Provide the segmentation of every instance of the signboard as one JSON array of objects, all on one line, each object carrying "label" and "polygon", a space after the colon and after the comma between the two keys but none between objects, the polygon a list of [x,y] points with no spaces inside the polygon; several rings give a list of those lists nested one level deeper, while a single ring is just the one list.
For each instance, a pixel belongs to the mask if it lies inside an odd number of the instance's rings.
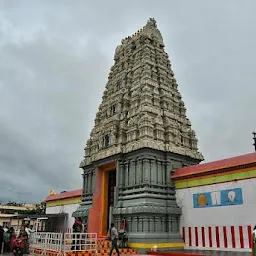
[{"label": "signboard", "polygon": [[220,206],[226,206],[239,205],[243,204],[243,200],[242,189],[240,188],[236,188],[234,189],[222,190],[203,193],[201,193],[193,194],[193,200],[194,208],[217,207]]}]

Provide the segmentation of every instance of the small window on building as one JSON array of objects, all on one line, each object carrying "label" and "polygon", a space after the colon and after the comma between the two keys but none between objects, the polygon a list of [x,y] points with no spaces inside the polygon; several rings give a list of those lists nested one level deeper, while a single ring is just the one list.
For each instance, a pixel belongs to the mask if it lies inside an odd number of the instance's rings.
[{"label": "small window on building", "polygon": [[111,116],[112,114],[113,116],[116,112],[116,106],[117,105],[113,104],[110,109]]},{"label": "small window on building", "polygon": [[182,146],[184,142],[183,139],[183,133],[181,129],[180,131],[180,136],[181,134],[180,139],[181,144]]},{"label": "small window on building", "polygon": [[6,228],[10,227],[10,222],[3,222],[3,227]]},{"label": "small window on building", "polygon": [[121,80],[117,81],[116,88],[116,90],[120,90],[121,88],[121,81],[119,81]]},{"label": "small window on building", "polygon": [[110,137],[108,134],[104,136],[103,143],[103,147],[105,148],[109,146],[110,144]]}]

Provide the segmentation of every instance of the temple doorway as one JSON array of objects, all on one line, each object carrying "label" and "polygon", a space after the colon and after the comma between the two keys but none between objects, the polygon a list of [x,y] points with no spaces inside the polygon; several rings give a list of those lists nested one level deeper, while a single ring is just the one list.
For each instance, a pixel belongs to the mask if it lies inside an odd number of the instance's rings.
[{"label": "temple doorway", "polygon": [[115,193],[116,179],[116,170],[110,170],[112,171],[108,171],[108,176],[107,197],[107,212],[106,216],[107,220],[107,233],[110,226],[111,222],[113,222],[112,218],[113,214],[113,210],[115,197]]},{"label": "temple doorway", "polygon": [[95,191],[93,197],[93,203],[89,213],[88,224],[88,233],[97,233],[99,237],[106,237],[109,227],[110,223],[113,222],[112,215],[113,217],[113,209],[115,201],[116,174],[116,166],[115,162],[110,162],[109,164],[103,165],[97,167],[96,176],[96,186]]}]

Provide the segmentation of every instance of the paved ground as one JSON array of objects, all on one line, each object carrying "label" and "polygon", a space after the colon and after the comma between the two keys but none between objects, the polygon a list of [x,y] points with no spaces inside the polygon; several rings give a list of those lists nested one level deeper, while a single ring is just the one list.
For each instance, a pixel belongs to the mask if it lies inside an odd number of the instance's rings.
[{"label": "paved ground", "polygon": [[[252,255],[251,252],[233,252],[215,251],[206,251],[190,250],[186,250],[184,251],[180,251],[180,253],[184,253],[184,255],[190,256],[194,256],[198,255],[202,256],[206,255],[224,256],[250,256]],[[10,256],[10,254],[8,253],[4,253],[3,256]],[[140,256],[151,256],[153,255],[148,255],[144,254]],[[32,254],[28,254],[32,256],[34,255]],[[177,253],[179,253],[178,250]],[[26,254],[23,255],[26,256]]]},{"label": "paved ground", "polygon": [[253,254],[250,252],[235,252],[231,251],[233,252],[216,251],[206,251],[202,250],[204,251],[194,250],[186,250],[181,252],[186,253],[192,253],[187,255],[207,255],[224,256],[250,256]]}]

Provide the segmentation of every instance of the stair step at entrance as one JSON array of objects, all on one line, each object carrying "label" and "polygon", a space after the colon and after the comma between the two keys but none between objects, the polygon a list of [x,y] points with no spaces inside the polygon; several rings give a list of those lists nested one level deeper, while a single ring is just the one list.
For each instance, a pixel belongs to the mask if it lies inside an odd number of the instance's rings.
[{"label": "stair step at entrance", "polygon": [[[87,251],[87,253],[83,251],[79,252],[74,252],[74,251],[72,252],[68,252],[67,251],[66,256],[94,256],[95,254],[91,252],[89,254]],[[107,253],[97,253],[97,256],[109,256],[109,252]],[[120,256],[132,255],[136,255],[133,253],[121,253],[120,251]],[[45,254],[48,256],[57,256],[57,253],[53,254],[55,255]],[[118,253],[114,252],[113,251],[112,256],[117,256],[117,254]],[[38,255],[40,255],[39,253]]]},{"label": "stair step at entrance", "polygon": [[[97,243],[98,249],[107,249],[111,248],[111,242],[104,240],[99,240]],[[129,249],[131,248],[121,248],[125,250]]]},{"label": "stair step at entrance", "polygon": [[[99,253],[96,255],[101,256],[109,256],[109,253],[101,253],[103,254]],[[131,255],[135,255],[132,253],[120,253],[120,256]],[[117,256],[117,253],[112,253],[113,256]]]},{"label": "stair step at entrance", "polygon": [[[128,254],[136,254],[136,251],[133,249],[119,249],[120,254],[121,253]],[[102,250],[97,250],[98,253],[109,253],[110,251],[110,249],[106,249]],[[112,253],[115,253],[115,249],[114,252]]]},{"label": "stair step at entrance", "polygon": [[111,247],[111,242],[104,240],[99,240],[97,244],[98,244],[98,247],[107,248]]}]

